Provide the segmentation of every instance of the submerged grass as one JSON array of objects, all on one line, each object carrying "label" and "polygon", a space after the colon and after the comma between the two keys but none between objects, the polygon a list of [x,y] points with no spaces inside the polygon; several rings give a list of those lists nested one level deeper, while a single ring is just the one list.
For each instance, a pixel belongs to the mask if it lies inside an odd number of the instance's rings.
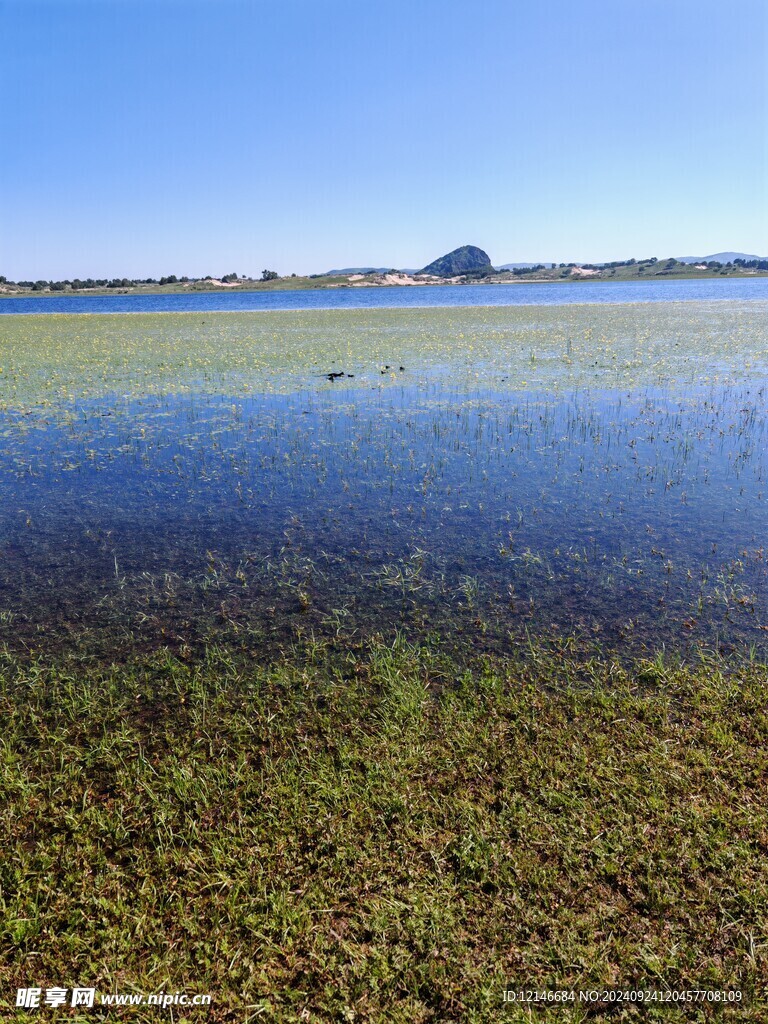
[{"label": "submerged grass", "polygon": [[[6,852],[0,865],[2,998],[20,985],[92,985],[104,991],[211,991],[215,1005],[179,1019],[222,1021],[530,1021],[528,1011],[501,1008],[502,987],[741,988],[745,1004],[725,1009],[721,1019],[761,1021],[768,1001],[767,677],[764,665],[701,663],[573,661],[536,646],[528,655],[460,670],[436,642],[414,646],[375,640],[346,651],[311,642],[267,668],[213,647],[192,666],[162,651],[114,670],[3,661],[0,819]],[[644,1020],[706,1020],[709,1008],[645,1007]],[[608,1008],[576,1005],[535,1019],[581,1021]],[[111,1010],[109,1019],[155,1020],[154,1011]],[[637,1009],[613,1009],[611,1020],[637,1019]],[[106,1020],[97,1008],[70,1019]]]},{"label": "submerged grass", "polygon": [[[765,651],[768,619],[765,560],[768,396],[763,361],[768,317],[759,322],[750,304],[710,303],[655,309],[546,310],[541,334],[526,310],[326,311],[322,314],[221,314],[198,324],[193,316],[64,317],[58,327],[42,316],[8,327],[5,367],[17,367],[0,392],[10,403],[0,422],[0,643],[40,653],[82,638],[86,620],[107,657],[155,646],[216,643],[222,627],[261,633],[267,652],[298,628],[318,631],[341,608],[350,632],[399,627],[413,636],[424,628],[457,637],[462,626],[497,654],[525,629],[592,634],[605,646],[643,650],[739,644]],[[332,383],[322,370],[343,365],[356,376]],[[549,378],[558,367],[576,383],[569,391]],[[534,389],[531,361],[543,369],[548,388]],[[198,357],[212,364],[203,378],[194,369]],[[623,365],[635,358],[626,389]],[[148,379],[148,360],[163,357]]]}]

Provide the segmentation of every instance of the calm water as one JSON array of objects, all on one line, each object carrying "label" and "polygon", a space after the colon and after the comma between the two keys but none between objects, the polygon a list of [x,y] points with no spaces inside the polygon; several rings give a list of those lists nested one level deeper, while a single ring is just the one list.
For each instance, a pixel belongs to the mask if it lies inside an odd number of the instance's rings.
[{"label": "calm water", "polygon": [[230,643],[267,660],[302,637],[328,637],[343,650],[352,638],[403,631],[414,639],[435,633],[458,653],[502,653],[537,636],[568,647],[651,654],[663,647],[689,654],[700,647],[766,653],[768,634],[768,504],[768,302],[708,302],[617,305],[229,313],[4,318],[0,327],[0,644],[35,656],[61,650],[110,659],[161,645],[192,652],[204,643]]},{"label": "calm water", "polygon": [[674,392],[665,389],[583,390],[563,394],[458,390],[441,381],[361,391],[336,385],[235,401],[227,397],[174,396],[84,403],[67,416],[24,422],[8,414],[0,420],[6,455],[0,475],[0,614],[0,639],[16,648],[40,650],[73,646],[106,656],[162,644],[193,650],[198,642],[228,639],[265,658],[293,642],[298,634],[344,638],[400,629],[415,637],[434,630],[459,650],[502,652],[536,634],[626,652],[755,646],[764,651],[768,610],[766,582],[768,393],[765,383]]},{"label": "calm water", "polygon": [[555,305],[577,303],[625,303],[730,299],[743,300],[768,298],[768,277],[744,280],[725,279],[631,282],[622,283],[596,282],[450,286],[356,287],[287,291],[200,293],[157,295],[51,296],[21,298],[0,298],[0,313],[98,313],[185,312],[265,310],[399,308],[528,305]]}]

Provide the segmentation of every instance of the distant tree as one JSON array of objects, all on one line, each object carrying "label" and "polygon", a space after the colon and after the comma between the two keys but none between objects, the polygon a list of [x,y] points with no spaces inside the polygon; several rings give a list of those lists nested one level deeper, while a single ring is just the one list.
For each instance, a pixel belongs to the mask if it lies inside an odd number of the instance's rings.
[{"label": "distant tree", "polygon": [[239,281],[239,275],[233,272],[225,275],[220,279],[224,283],[233,283]]},{"label": "distant tree", "polygon": [[262,272],[261,281],[263,282],[270,281],[278,279],[279,275],[276,271],[264,269]]},{"label": "distant tree", "polygon": [[160,278],[159,283],[161,285],[178,283],[178,279],[176,275],[171,275]]},{"label": "distant tree", "polygon": [[7,283],[6,278],[5,276],[0,275],[0,284],[4,284]]},{"label": "distant tree", "polygon": [[50,284],[50,291],[65,291],[65,286],[64,282],[60,281],[53,282],[53,280]]}]

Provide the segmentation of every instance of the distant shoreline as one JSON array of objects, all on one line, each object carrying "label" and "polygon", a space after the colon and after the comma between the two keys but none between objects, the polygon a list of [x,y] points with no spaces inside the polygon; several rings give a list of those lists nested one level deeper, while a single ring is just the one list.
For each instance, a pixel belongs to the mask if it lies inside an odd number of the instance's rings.
[{"label": "distant shoreline", "polygon": [[241,284],[219,285],[201,281],[192,284],[154,285],[114,288],[103,287],[73,290],[21,289],[0,286],[0,299],[74,299],[88,297],[217,294],[230,294],[308,291],[361,288],[371,289],[455,287],[548,284],[573,284],[584,285],[605,284],[664,283],[672,281],[728,279],[741,281],[768,277],[768,271],[742,271],[730,268],[728,272],[714,271],[681,272],[664,274],[624,276],[567,276],[547,277],[535,275],[498,277],[472,280],[447,279],[401,283],[390,281],[349,281],[348,277],[322,280],[317,278],[282,278],[267,283],[245,278]]}]

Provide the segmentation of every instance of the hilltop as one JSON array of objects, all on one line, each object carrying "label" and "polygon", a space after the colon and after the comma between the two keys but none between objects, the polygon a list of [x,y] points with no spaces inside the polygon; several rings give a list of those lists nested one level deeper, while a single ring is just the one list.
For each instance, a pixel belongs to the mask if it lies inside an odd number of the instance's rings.
[{"label": "hilltop", "polygon": [[494,269],[487,253],[478,247],[471,245],[464,245],[437,259],[424,268],[420,273],[448,278],[468,274],[492,274]]},{"label": "hilltop", "polygon": [[391,271],[391,268],[383,267],[352,267],[331,269],[325,272],[322,276],[340,276],[356,274],[385,274]]}]

